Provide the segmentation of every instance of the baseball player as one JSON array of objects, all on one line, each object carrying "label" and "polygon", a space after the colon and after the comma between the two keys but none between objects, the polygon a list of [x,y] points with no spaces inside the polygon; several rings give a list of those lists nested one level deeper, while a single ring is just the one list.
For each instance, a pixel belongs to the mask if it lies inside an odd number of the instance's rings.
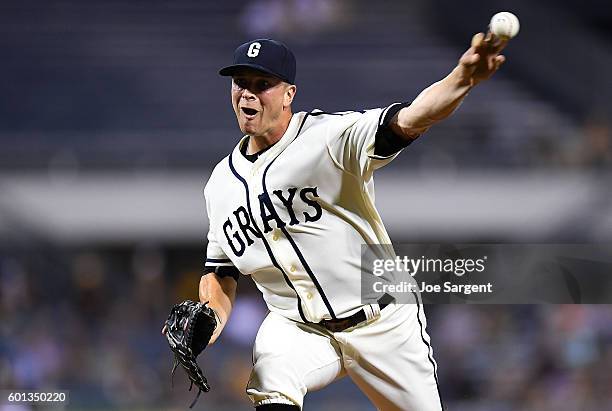
[{"label": "baseball player", "polygon": [[490,34],[478,33],[452,72],[426,89],[411,103],[396,103],[372,110],[329,113],[320,110],[293,113],[291,107],[296,94],[296,59],[285,44],[271,39],[256,39],[236,48],[232,65],[220,69],[221,76],[231,76],[231,101],[243,138],[214,169],[204,190],[209,223],[206,269],[199,286],[200,301],[209,303],[220,323],[210,341],[214,342],[230,317],[239,274],[250,275],[260,291],[270,311],[258,331],[253,350],[253,367],[246,391],[257,410],[301,410],[306,392],[317,390],[342,377],[349,376],[379,410],[439,411],[443,408],[437,382],[436,369],[422,305],[415,294],[415,304],[399,304],[387,293],[371,304],[363,304],[360,295],[360,268],[361,244],[391,244],[374,202],[373,172],[392,161],[411,142],[452,113],[475,85],[491,76],[506,59],[500,53],[506,42]]}]

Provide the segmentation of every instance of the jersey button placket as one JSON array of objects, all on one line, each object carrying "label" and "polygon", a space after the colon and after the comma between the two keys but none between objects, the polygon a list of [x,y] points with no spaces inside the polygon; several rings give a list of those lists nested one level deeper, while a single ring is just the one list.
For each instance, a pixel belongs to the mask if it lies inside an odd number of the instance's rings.
[{"label": "jersey button placket", "polygon": [[256,176],[259,169],[260,168],[259,165],[254,163],[253,165],[252,163],[250,174],[252,177]]}]

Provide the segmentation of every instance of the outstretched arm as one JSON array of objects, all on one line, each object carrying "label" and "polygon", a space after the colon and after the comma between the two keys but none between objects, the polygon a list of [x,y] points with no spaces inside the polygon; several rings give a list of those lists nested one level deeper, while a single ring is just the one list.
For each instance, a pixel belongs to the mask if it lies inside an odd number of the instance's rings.
[{"label": "outstretched arm", "polygon": [[503,40],[490,33],[478,33],[473,37],[471,46],[461,57],[456,67],[443,79],[431,85],[420,93],[410,106],[401,109],[391,121],[390,126],[395,134],[407,140],[413,140],[426,131],[432,126],[452,114],[472,88],[482,81],[486,80],[492,76],[506,60],[500,53],[507,44],[507,40]]}]

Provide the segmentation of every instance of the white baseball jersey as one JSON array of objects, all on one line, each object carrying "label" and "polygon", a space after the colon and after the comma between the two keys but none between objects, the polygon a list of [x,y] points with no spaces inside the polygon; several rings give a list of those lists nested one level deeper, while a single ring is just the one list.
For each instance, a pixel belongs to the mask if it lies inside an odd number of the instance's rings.
[{"label": "white baseball jersey", "polygon": [[210,224],[209,228],[206,267],[234,266],[243,274],[250,275],[261,292],[270,311],[296,321],[313,322],[350,316],[360,308],[361,244],[391,243],[374,203],[373,171],[391,161],[398,153],[380,157],[374,154],[377,133],[403,105],[396,103],[384,109],[374,109],[361,112],[326,113],[319,111],[294,113],[283,138],[252,162],[246,159],[240,150],[249,137],[244,137],[230,154],[215,167],[204,191]]}]

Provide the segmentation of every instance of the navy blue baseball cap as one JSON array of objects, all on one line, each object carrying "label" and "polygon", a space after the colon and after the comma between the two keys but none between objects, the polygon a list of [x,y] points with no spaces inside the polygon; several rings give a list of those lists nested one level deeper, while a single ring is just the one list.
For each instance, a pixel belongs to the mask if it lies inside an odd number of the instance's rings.
[{"label": "navy blue baseball cap", "polygon": [[234,52],[234,61],[232,65],[222,68],[218,73],[223,76],[232,76],[239,68],[250,68],[270,74],[281,79],[290,84],[295,84],[296,68],[296,60],[294,55],[290,49],[283,43],[275,40],[267,39],[256,39],[240,45]]}]

